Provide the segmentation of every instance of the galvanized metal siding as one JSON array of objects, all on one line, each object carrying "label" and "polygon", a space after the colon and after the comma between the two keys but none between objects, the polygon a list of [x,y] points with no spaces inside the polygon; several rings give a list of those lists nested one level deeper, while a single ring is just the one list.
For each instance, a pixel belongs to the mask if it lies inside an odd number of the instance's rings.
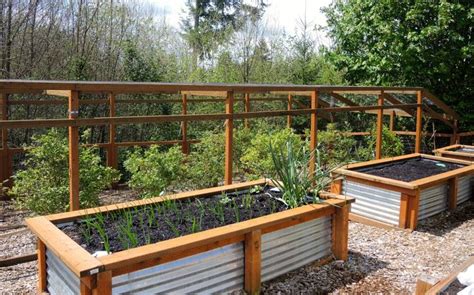
[{"label": "galvanized metal siding", "polygon": [[332,228],[331,217],[328,216],[310,221],[287,228],[266,234],[262,236],[262,250],[261,273],[262,281],[267,281],[271,279],[331,254],[332,238]]},{"label": "galvanized metal siding", "polygon": [[361,216],[376,220],[382,222],[398,226],[399,222],[400,205],[401,193],[356,182],[344,180],[343,185],[343,194],[356,198],[356,203],[351,204],[351,212]]},{"label": "galvanized metal siding", "polygon": [[467,175],[458,179],[458,189],[457,204],[460,204],[472,198],[472,189],[473,180],[474,176],[471,175]]},{"label": "galvanized metal siding", "polygon": [[66,295],[70,294],[72,295],[80,293],[80,281],[78,277],[55,255],[50,250],[46,250],[47,281],[47,289],[49,294],[54,295]]},{"label": "galvanized metal siding", "polygon": [[444,211],[448,209],[448,186],[447,182],[442,184],[438,185],[421,190],[420,195],[418,220],[421,220],[437,214]]},{"label": "galvanized metal siding", "polygon": [[243,288],[244,280],[244,252],[242,243],[236,243],[209,251],[167,263],[122,275],[113,278],[112,285],[112,294],[119,294],[126,293],[141,294],[171,293],[178,294],[202,294],[221,293]]}]

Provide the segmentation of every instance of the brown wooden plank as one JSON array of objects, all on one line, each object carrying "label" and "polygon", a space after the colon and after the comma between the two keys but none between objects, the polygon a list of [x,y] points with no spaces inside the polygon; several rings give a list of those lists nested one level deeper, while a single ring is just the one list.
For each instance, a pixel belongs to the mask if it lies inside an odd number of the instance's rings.
[{"label": "brown wooden plank", "polygon": [[261,230],[258,229],[250,232],[245,235],[244,249],[245,255],[245,267],[244,284],[244,288],[247,294],[260,294],[261,274]]},{"label": "brown wooden plank", "polygon": [[[314,151],[317,147],[318,140],[317,136],[318,136],[317,130],[318,126],[317,123],[318,116],[317,118],[317,113],[318,112],[315,112],[311,113],[310,124],[310,151]],[[319,102],[319,98],[318,93],[316,90],[311,93],[311,109],[314,111],[318,110]],[[312,174],[314,173],[316,166],[316,159],[313,155],[310,160],[309,167],[309,173]]]},{"label": "brown wooden plank", "polygon": [[[380,109],[377,115],[376,136],[375,159],[381,159],[382,157],[382,140],[383,120],[383,111],[384,110]],[[378,97],[378,103],[379,107],[384,105],[384,100],[383,91]]]},{"label": "brown wooden plank", "polygon": [[96,275],[97,277],[97,284],[96,288],[92,290],[92,294],[97,295],[111,295],[112,293],[112,272],[110,271],[103,271],[105,272],[100,272]]},{"label": "brown wooden plank", "polygon": [[413,294],[418,295],[425,295],[429,289],[433,287],[436,283],[436,279],[432,278],[434,277],[429,277],[425,276],[417,279],[415,293]]},{"label": "brown wooden plank", "polygon": [[[96,287],[96,276],[88,276],[90,277],[81,278],[80,283],[80,295],[92,295],[92,289]],[[94,284],[94,286],[90,286],[92,285],[93,282]]]},{"label": "brown wooden plank", "polygon": [[417,225],[418,220],[419,208],[420,190],[415,190],[415,195],[409,196],[408,201],[409,199],[408,208],[408,214],[407,227],[412,230],[415,230]]},{"label": "brown wooden plank", "polygon": [[[70,206],[70,211],[78,210],[80,206],[79,195],[79,128],[71,125],[68,129],[69,157],[69,190],[70,198],[69,202]],[[79,107],[79,93],[76,91],[70,91],[68,99],[69,103],[68,109],[69,115],[69,120],[73,121],[78,117]]]},{"label": "brown wooden plank", "polygon": [[38,291],[39,293],[46,292],[47,290],[47,283],[46,262],[46,247],[44,243],[39,239],[37,240],[37,244],[38,274]]},{"label": "brown wooden plank", "polygon": [[342,194],[342,179],[336,179],[331,182],[331,190],[330,188],[331,193],[338,194]]},{"label": "brown wooden plank", "polygon": [[456,176],[448,180],[449,191],[448,194],[448,206],[449,210],[455,210],[457,206],[458,188],[459,177]]},{"label": "brown wooden plank", "polygon": [[[287,106],[287,110],[290,111],[291,111],[292,108],[293,98],[291,94],[288,95]],[[287,118],[287,128],[291,128],[292,124],[292,119],[291,115],[288,115]]]},{"label": "brown wooden plank", "polygon": [[[232,116],[226,120],[225,125],[226,126],[225,131],[225,166],[224,183],[227,185],[232,184],[233,172],[232,160],[233,156],[233,121]],[[227,93],[226,102],[226,115],[233,115],[234,103],[234,93],[230,91]]]},{"label": "brown wooden plank", "polygon": [[350,205],[340,207],[336,207],[334,216],[333,217],[333,235],[332,250],[335,257],[340,260],[347,260],[348,256],[348,223],[349,217]]},{"label": "brown wooden plank", "polygon": [[61,259],[74,274],[79,277],[88,276],[92,273],[96,272],[102,268],[102,264],[79,245],[75,242],[52,223],[45,217],[40,216],[26,219],[26,222],[29,228],[46,246],[50,250],[60,259]]},{"label": "brown wooden plank", "polygon": [[[416,125],[415,146],[415,153],[420,153],[421,151],[422,130],[422,106],[418,106],[417,108],[416,115]],[[417,103],[421,105],[422,101],[423,95],[421,91],[417,91]]]},{"label": "brown wooden plank", "polygon": [[389,130],[393,132],[395,128],[395,123],[396,115],[395,111],[392,111],[390,115],[389,126]]},{"label": "brown wooden plank", "polygon": [[[109,127],[109,142],[107,154],[107,166],[117,169],[118,167],[118,152],[117,147],[115,143],[116,139],[116,127],[114,124],[110,124]],[[109,116],[111,117],[115,117],[116,115],[116,97],[114,93],[110,93],[109,96]]]},{"label": "brown wooden plank", "polygon": [[[251,111],[250,99],[250,95],[249,93],[245,93],[244,96],[244,112],[247,113]],[[249,128],[249,121],[248,119],[244,119],[244,126],[245,128]]]},{"label": "brown wooden plank", "polygon": [[66,90],[46,90],[46,94],[49,95],[54,96],[69,97],[70,95],[70,91]]},{"label": "brown wooden plank", "polygon": [[399,227],[402,228],[407,228],[409,216],[409,211],[410,195],[402,192],[400,202],[399,221]]},{"label": "brown wooden plank", "polygon": [[224,99],[227,95],[227,92],[225,91],[214,91],[196,90],[194,91],[181,91],[181,94],[185,95],[200,96],[205,96],[220,97],[224,97]]},{"label": "brown wooden plank", "polygon": [[[187,126],[188,122],[184,121],[182,122],[181,123],[182,143],[182,152],[187,155],[188,153],[189,155],[189,145],[187,141]],[[185,115],[187,114],[187,96],[188,95],[184,94],[182,96],[182,114]]]},{"label": "brown wooden plank", "polygon": [[11,257],[3,259],[0,260],[0,267],[6,267],[15,265],[19,264],[33,261],[38,259],[38,255],[35,251],[35,253],[22,255]]},{"label": "brown wooden plank", "polygon": [[[0,183],[2,183],[10,177],[11,175],[9,167],[9,158],[8,135],[8,129],[3,127],[0,131],[1,139],[1,144],[2,148],[0,151],[0,158],[1,162],[0,167]],[[1,120],[8,120],[8,107],[9,103],[8,94],[4,93],[0,93],[0,104]],[[0,195],[2,194],[0,191]]]},{"label": "brown wooden plank", "polygon": [[349,213],[349,219],[350,221],[359,223],[367,225],[376,227],[387,230],[401,230],[403,229],[390,224],[381,222],[371,219],[352,213]]}]

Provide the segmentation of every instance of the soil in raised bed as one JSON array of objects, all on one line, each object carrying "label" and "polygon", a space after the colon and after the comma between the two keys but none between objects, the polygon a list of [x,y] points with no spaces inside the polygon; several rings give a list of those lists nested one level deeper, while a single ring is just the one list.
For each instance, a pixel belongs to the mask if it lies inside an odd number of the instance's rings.
[{"label": "soil in raised bed", "polygon": [[405,160],[399,161],[366,167],[355,169],[353,170],[355,171],[376,176],[388,178],[408,182],[416,180],[450,171],[464,167],[464,165],[457,164],[449,162],[434,160],[423,158],[413,158]]},{"label": "soil in raised bed", "polygon": [[458,148],[452,151],[457,152],[470,153],[474,154],[474,148],[471,148],[462,147]]},{"label": "soil in raised bed", "polygon": [[[127,234],[126,228],[127,218],[123,210],[119,210],[117,214],[106,213],[102,214],[108,239],[110,244],[110,252],[116,252],[148,244],[166,240],[193,233],[251,219],[286,210],[286,205],[278,199],[282,193],[271,191],[269,187],[265,187],[256,192],[249,190],[208,197],[194,198],[172,201],[166,201],[145,207],[133,208],[128,211],[128,218],[131,225],[132,239]],[[83,220],[78,220],[70,224],[58,227],[76,242],[91,253],[105,250],[103,240],[96,229]],[[92,214],[89,220],[98,220]],[[220,207],[222,214],[217,213]],[[137,242],[129,242],[135,239]]]}]

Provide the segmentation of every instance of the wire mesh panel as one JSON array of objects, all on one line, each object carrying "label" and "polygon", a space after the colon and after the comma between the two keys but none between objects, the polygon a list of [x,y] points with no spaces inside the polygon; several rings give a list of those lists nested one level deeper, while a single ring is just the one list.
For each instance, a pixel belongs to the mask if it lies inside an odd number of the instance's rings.
[{"label": "wire mesh panel", "polygon": [[356,202],[351,205],[351,212],[355,214],[382,222],[398,226],[399,222],[400,203],[401,193],[364,184],[352,181],[345,180],[343,183],[343,194],[355,198]]},{"label": "wire mesh panel", "polygon": [[332,238],[332,227],[331,216],[320,218],[290,227],[266,234],[262,236],[261,278],[263,282],[271,279],[331,254]]},{"label": "wire mesh panel", "polygon": [[242,243],[236,243],[219,248],[170,262],[121,275],[113,278],[112,285],[112,294],[119,294],[126,293],[141,294],[171,293],[180,294],[204,294],[230,292],[234,290],[243,288],[244,280],[244,252]]}]

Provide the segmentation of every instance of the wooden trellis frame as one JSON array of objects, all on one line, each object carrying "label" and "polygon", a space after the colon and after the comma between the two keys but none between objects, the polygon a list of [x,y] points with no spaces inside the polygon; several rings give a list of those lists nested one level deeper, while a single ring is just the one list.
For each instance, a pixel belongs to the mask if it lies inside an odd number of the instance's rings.
[{"label": "wooden trellis frame", "polygon": [[[232,134],[234,120],[244,120],[244,126],[249,126],[248,119],[281,116],[286,116],[291,127],[292,116],[309,115],[311,120],[310,135],[311,149],[317,146],[317,125],[318,117],[328,118],[330,114],[340,112],[361,112],[377,114],[377,131],[376,158],[381,159],[381,133],[384,115],[389,115],[392,128],[395,116],[416,116],[415,147],[420,152],[422,117],[423,110],[432,118],[442,121],[452,127],[454,140],[458,139],[457,121],[459,117],[451,108],[425,89],[418,87],[339,86],[297,85],[216,84],[153,83],[121,82],[37,81],[11,80],[0,80],[0,103],[2,116],[0,122],[2,138],[0,181],[7,179],[11,176],[12,155],[24,149],[12,149],[8,147],[8,129],[19,128],[35,128],[68,127],[69,132],[70,168],[70,192],[71,210],[79,210],[78,128],[82,126],[108,126],[110,131],[109,142],[97,145],[107,148],[107,164],[113,167],[117,166],[117,148],[121,146],[182,143],[184,153],[188,152],[188,144],[193,141],[187,139],[187,125],[189,121],[226,121],[225,168],[225,184],[232,184]],[[182,140],[158,142],[136,142],[120,143],[115,141],[115,129],[117,125],[162,122],[181,122]],[[26,120],[8,120],[8,105],[28,104],[33,105],[55,105],[68,103],[68,119]],[[181,115],[165,115],[116,117],[115,106],[120,103],[182,103],[183,110]],[[202,102],[218,102],[226,104],[225,113],[211,114],[187,114],[187,104]],[[79,118],[78,113],[79,104],[109,104],[109,117],[97,118]],[[181,94],[181,99],[137,100],[116,98],[122,94],[138,94],[136,93],[157,94]],[[251,111],[251,101],[273,101],[287,102],[287,110],[269,111]],[[64,99],[9,101],[8,94],[44,94],[68,98]],[[368,106],[359,105],[347,98],[345,94],[369,95],[377,97],[377,104]],[[298,109],[293,109],[294,96],[309,97],[309,105],[303,105]],[[416,103],[401,103],[393,94],[416,95]],[[108,94],[108,99],[80,100],[81,94]],[[339,106],[332,106],[321,98],[321,95],[328,95],[345,105]],[[234,103],[241,100],[244,104],[244,113],[234,112]],[[281,95],[287,97],[251,98],[255,93]],[[436,112],[424,101],[437,106],[443,113]],[[213,98],[191,98],[190,96],[204,96]],[[312,161],[311,170],[316,165]]]}]

